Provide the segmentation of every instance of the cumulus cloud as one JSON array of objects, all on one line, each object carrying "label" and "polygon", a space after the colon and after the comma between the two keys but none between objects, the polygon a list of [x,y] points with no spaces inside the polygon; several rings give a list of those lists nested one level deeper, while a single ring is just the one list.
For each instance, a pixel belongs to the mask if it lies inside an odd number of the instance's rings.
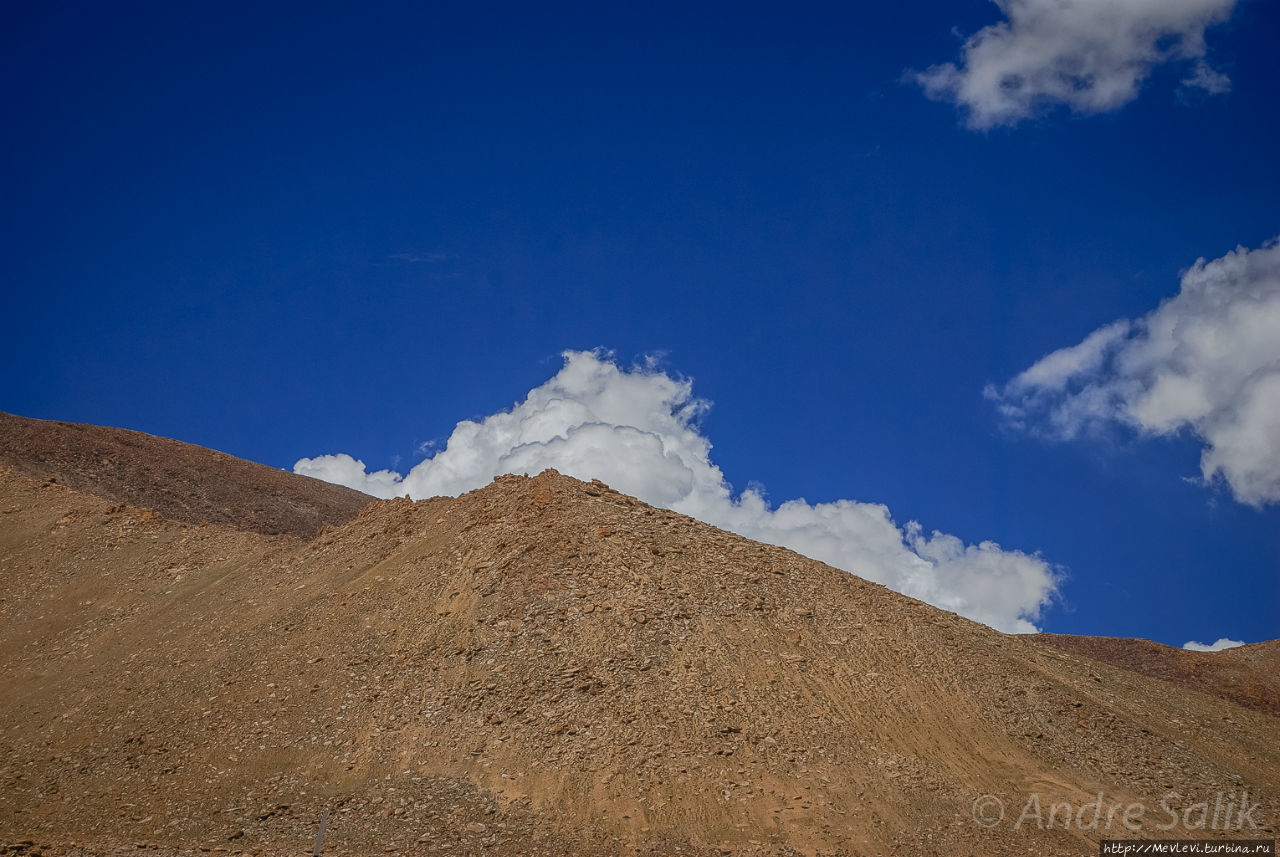
[{"label": "cumulus cloud", "polygon": [[1188,650],[1202,652],[1215,652],[1246,645],[1243,641],[1232,640],[1228,638],[1220,638],[1212,644],[1206,644],[1193,641],[1189,641],[1184,644],[1182,648]]},{"label": "cumulus cloud", "polygon": [[1213,261],[1199,260],[1182,276],[1180,293],[1138,321],[1120,321],[1104,326],[1077,345],[1051,353],[1001,387],[985,390],[1011,425],[1052,437],[1072,439],[1111,422],[1126,425],[1144,434],[1166,436],[1189,430],[1202,440],[1201,477],[1205,482],[1224,481],[1239,502],[1254,506],[1280,502],[1280,245],[1274,240],[1253,251],[1241,247]]},{"label": "cumulus cloud", "polygon": [[814,504],[796,498],[773,509],[757,487],[736,494],[711,459],[711,443],[700,431],[698,418],[709,405],[693,395],[691,382],[648,366],[625,370],[603,352],[566,352],[563,369],[513,407],[480,420],[458,423],[444,448],[403,475],[386,470],[369,473],[362,462],[344,453],[299,460],[293,470],[381,497],[454,495],[483,486],[500,473],[536,473],[548,467],[584,480],[597,478],[624,492],[760,541],[781,545],[1009,633],[1034,631],[1039,612],[1056,595],[1056,572],[1040,556],[1004,549],[990,540],[971,545],[939,531],[927,534],[917,522],[899,526],[884,505],[846,500]]},{"label": "cumulus cloud", "polygon": [[1196,60],[1196,66],[1184,84],[1214,94],[1229,90],[1229,79],[1205,63],[1205,29],[1227,18],[1237,0],[994,0],[1006,19],[981,30],[964,41],[961,62],[935,65],[914,76],[930,98],[953,102],[966,110],[968,125],[980,129],[1013,124],[1059,104],[1083,115],[1115,110],[1133,99],[1152,68],[1164,62]]}]

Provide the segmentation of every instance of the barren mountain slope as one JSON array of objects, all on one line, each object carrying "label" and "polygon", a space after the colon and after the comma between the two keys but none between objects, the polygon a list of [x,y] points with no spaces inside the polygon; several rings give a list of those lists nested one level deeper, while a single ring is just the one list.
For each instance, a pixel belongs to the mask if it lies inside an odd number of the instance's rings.
[{"label": "barren mountain slope", "polygon": [[1280,717],[1280,640],[1267,641],[1217,652],[1199,652],[1179,649],[1140,639],[1098,637],[1052,634],[1039,634],[1034,637],[1047,645],[1220,697],[1252,709]]},{"label": "barren mountain slope", "polygon": [[324,853],[573,854],[1096,854],[1099,831],[982,828],[970,816],[975,796],[994,793],[1015,813],[1033,791],[1047,801],[1142,801],[1154,810],[1170,790],[1187,803],[1246,788],[1263,809],[1254,818],[1273,831],[1280,781],[1276,718],[989,629],[787,551],[752,542],[607,490],[549,472],[535,478],[507,477],[458,499],[379,501],[309,543],[210,525],[187,525],[5,471],[0,482],[0,841],[26,838],[54,846],[160,854],[195,846],[261,853],[309,853],[322,810],[330,809]]},{"label": "barren mountain slope", "polygon": [[124,429],[24,418],[0,412],[0,464],[38,480],[51,479],[91,494],[153,510],[173,520],[192,523],[211,522],[268,534],[291,534],[305,538],[313,537],[322,525],[348,522],[371,499],[360,492],[276,469],[194,445]]}]

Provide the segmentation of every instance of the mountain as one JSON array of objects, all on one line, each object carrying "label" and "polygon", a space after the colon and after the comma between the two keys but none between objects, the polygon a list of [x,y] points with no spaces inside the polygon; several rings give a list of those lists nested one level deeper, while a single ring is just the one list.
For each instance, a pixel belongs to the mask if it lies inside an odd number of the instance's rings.
[{"label": "mountain", "polygon": [[[1188,835],[1159,829],[1162,799],[1180,811],[1221,794],[1259,804],[1244,835],[1274,837],[1280,785],[1280,733],[1275,716],[1028,638],[1005,635],[781,548],[760,544],[551,470],[533,478],[507,477],[455,499],[369,501],[352,517],[308,480],[160,439],[116,470],[89,478],[101,440],[85,428],[92,455],[70,449],[75,429],[58,423],[58,481],[42,476],[52,464],[7,463],[45,447],[28,439],[17,453],[6,445],[0,483],[0,843],[27,854],[312,853],[322,821],[324,854],[631,855],[1097,854],[1099,838],[1133,837],[1123,827],[1046,826],[1051,804],[1138,803],[1148,809],[1139,836]],[[310,541],[277,524],[304,498],[316,520],[334,516]],[[1034,794],[1046,815],[1012,829]],[[990,827],[991,799],[974,809],[984,794],[1003,801],[1005,818]],[[148,498],[150,508],[119,502],[121,495]],[[1241,836],[1219,828],[1197,836]]]},{"label": "mountain", "polygon": [[0,412],[0,464],[36,480],[49,479],[87,493],[155,511],[170,520],[191,523],[217,523],[264,534],[289,534],[310,539],[322,526],[349,522],[371,499],[360,492],[282,471],[205,448],[129,430],[25,418]]},{"label": "mountain", "polygon": [[1242,706],[1280,717],[1280,639],[1214,652],[1199,652],[1176,648],[1140,639],[1116,638],[1053,634],[1040,634],[1035,637],[1050,646],[1148,676],[1221,697]]}]

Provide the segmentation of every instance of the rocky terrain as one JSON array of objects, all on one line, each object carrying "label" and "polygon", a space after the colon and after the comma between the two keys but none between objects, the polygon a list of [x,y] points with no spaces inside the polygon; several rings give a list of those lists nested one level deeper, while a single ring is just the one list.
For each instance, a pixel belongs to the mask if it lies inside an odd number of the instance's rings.
[{"label": "rocky terrain", "polygon": [[26,418],[0,412],[0,464],[36,480],[49,479],[87,493],[152,510],[172,520],[190,523],[217,523],[265,534],[290,534],[305,538],[313,537],[322,525],[345,523],[370,501],[370,497],[347,488],[292,474],[205,448],[129,430]]},{"label": "rocky terrain", "polygon": [[1038,634],[1035,638],[1056,648],[1226,699],[1245,707],[1280,717],[1280,640],[1267,641],[1216,652],[1199,652],[1176,648],[1140,639],[1118,638],[1052,634]]},{"label": "rocky terrain", "polygon": [[[1099,837],[1127,838],[1127,831],[1011,825],[1030,794],[1079,806],[1098,799],[1151,806],[1176,790],[1175,807],[1249,790],[1261,836],[1274,837],[1280,785],[1280,729],[1274,716],[1027,637],[1010,637],[780,548],[755,543],[609,490],[556,474],[505,478],[456,499],[370,501],[346,519],[311,493],[312,481],[270,470],[264,495],[212,494],[194,506],[183,494],[221,479],[225,461],[188,448],[179,461],[155,460],[121,478],[137,496],[162,498],[171,473],[185,518],[31,473],[35,465],[0,470],[0,841],[23,854],[313,854],[323,818],[323,854],[662,855],[1096,854]],[[268,522],[278,498],[336,518],[313,538]],[[1011,809],[1004,822],[985,827],[973,818],[974,799],[989,793]]]}]

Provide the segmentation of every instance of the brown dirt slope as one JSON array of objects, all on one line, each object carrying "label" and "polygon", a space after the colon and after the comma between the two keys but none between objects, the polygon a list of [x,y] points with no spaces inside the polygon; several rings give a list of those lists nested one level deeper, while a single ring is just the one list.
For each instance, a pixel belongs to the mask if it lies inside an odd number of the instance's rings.
[{"label": "brown dirt slope", "polygon": [[1280,717],[1280,640],[1269,641],[1211,653],[1184,650],[1141,639],[1040,634],[1033,637],[1041,642],[1059,649],[1229,700],[1242,706]]},{"label": "brown dirt slope", "polygon": [[210,522],[266,534],[289,534],[310,539],[324,525],[348,522],[371,498],[359,492],[258,464],[205,448],[129,430],[25,418],[0,412],[0,463],[35,480],[52,479],[86,493],[154,510],[169,519],[191,523]]},{"label": "brown dirt slope", "polygon": [[[756,543],[608,490],[549,472],[534,478],[508,477],[457,499],[379,501],[308,543],[213,525],[188,525],[0,470],[0,842],[29,841],[48,854],[310,853],[321,813],[329,810],[324,854],[629,855],[913,855],[1096,854],[1098,838],[1127,838],[1119,827],[1011,826],[1032,795],[1051,803],[1138,802],[1149,808],[1140,835],[1188,835],[1154,828],[1171,791],[1174,808],[1248,790],[1261,836],[1274,836],[1280,788],[1280,752],[1275,717],[980,626],[786,550]],[[970,815],[976,797],[995,794],[1009,809],[1004,822],[983,828]]]}]

